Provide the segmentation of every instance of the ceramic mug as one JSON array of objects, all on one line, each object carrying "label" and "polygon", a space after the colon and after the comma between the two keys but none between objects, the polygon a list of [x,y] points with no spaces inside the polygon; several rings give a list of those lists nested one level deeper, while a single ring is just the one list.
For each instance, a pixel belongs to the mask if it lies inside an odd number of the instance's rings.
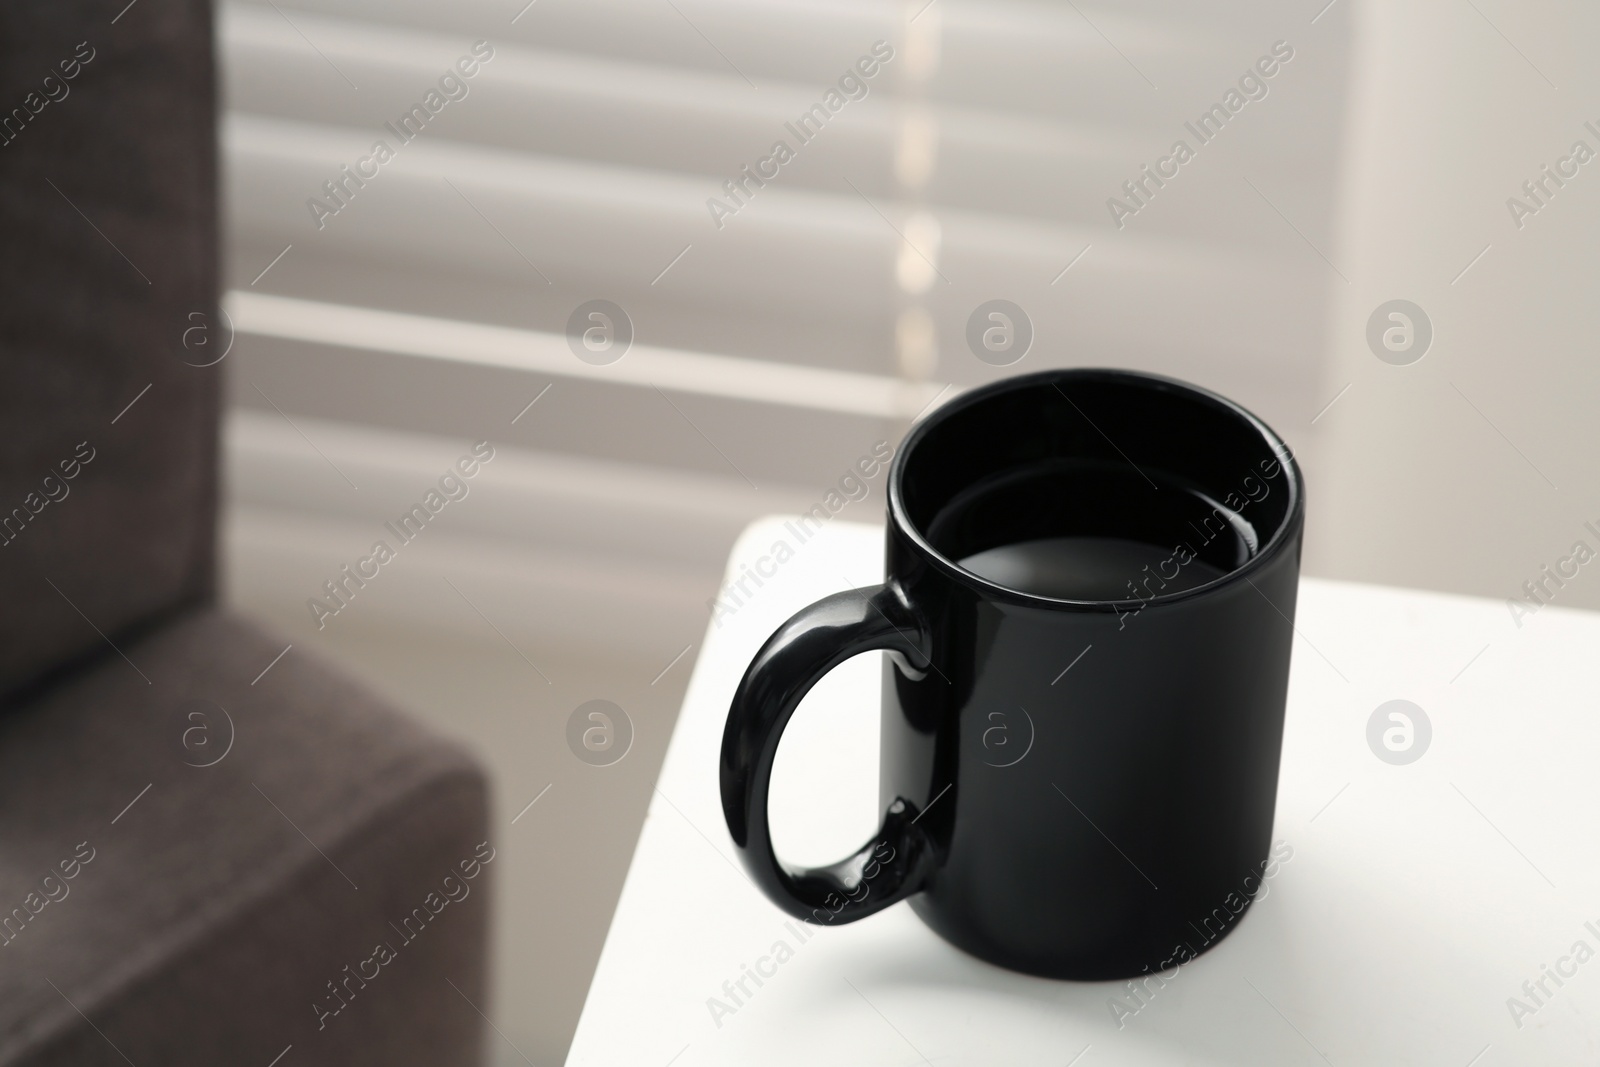
[{"label": "ceramic mug", "polygon": [[[1060,978],[1111,979],[1164,969],[1216,942],[1244,913],[1268,870],[1304,516],[1303,478],[1288,448],[1263,422],[1232,401],[1182,382],[1129,371],[1072,369],[1014,377],[961,394],[911,429],[889,472],[885,582],[830,596],[792,616],[757,652],[733,698],[720,756],[721,795],[727,826],[750,877],[783,911],[815,923],[837,925],[863,918],[904,898],[935,932],[976,957],[1019,971]],[[783,727],[809,689],[836,664],[869,650],[886,650],[881,721],[881,830],[862,849],[828,868],[796,868],[774,855],[766,795]]]}]

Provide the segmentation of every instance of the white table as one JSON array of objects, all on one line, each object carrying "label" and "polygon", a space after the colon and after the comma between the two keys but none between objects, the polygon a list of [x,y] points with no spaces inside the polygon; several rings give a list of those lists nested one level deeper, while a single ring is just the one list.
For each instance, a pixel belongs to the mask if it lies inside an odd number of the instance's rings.
[{"label": "white table", "polygon": [[[709,628],[567,1062],[576,1067],[931,1065],[1425,1064],[1446,1067],[1600,1063],[1600,960],[1570,956],[1575,941],[1600,953],[1600,614],[1545,608],[1516,626],[1504,602],[1315,580],[1302,582],[1274,835],[1294,851],[1234,933],[1175,977],[1119,1026],[1110,1005],[1121,984],[1056,982],[1017,975],[969,958],[926,929],[905,904],[843,928],[815,929],[803,944],[786,918],[743,877],[719,812],[717,758],[729,698],[752,654],[784,617],[827,592],[881,580],[881,528],[835,522],[806,544],[734,615]],[[794,718],[779,754],[771,806],[775,840],[786,859],[817,864],[842,857],[876,831],[878,656],[855,658],[819,686]],[[1431,717],[1433,741],[1421,759],[1401,767],[1381,761],[1367,745],[1367,721],[1381,702],[1412,700]],[[733,1013],[714,1019],[709,1003],[782,940],[793,950]],[[784,536],[780,518],[754,523],[735,547],[728,573],[735,576]],[[1547,965],[1572,973],[1535,1002],[1523,989]],[[1506,1001],[1515,995],[1536,1010],[1516,1023]]]}]

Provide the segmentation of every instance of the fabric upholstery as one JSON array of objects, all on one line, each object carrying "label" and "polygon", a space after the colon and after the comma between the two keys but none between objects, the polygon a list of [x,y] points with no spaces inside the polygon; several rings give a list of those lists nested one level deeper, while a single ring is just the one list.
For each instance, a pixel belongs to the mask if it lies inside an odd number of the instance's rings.
[{"label": "fabric upholstery", "polygon": [[0,6],[0,329],[0,651],[0,695],[104,644],[96,629],[115,635],[208,596],[212,590],[219,365],[198,367],[222,352],[228,328],[215,313],[217,262],[215,107],[210,5],[202,0],[141,1],[122,12],[97,0],[53,0]]},{"label": "fabric upholstery", "polygon": [[216,122],[211,9],[206,0],[56,0],[0,6],[0,526],[0,1067],[60,1065],[469,1065],[481,1060],[491,857],[484,778],[476,762],[296,648],[274,663],[285,644],[209,606],[214,597],[219,381],[232,328],[217,310]]},{"label": "fabric upholstery", "polygon": [[[0,719],[0,969],[0,1066],[268,1064],[291,1044],[284,1067],[325,1064],[462,1065],[479,1062],[486,997],[485,942],[493,857],[467,878],[461,866],[497,846],[486,831],[486,783],[471,757],[396,714],[295,647],[252,684],[285,645],[220,612],[199,611],[98,659],[81,673]],[[323,1016],[347,967],[371,980],[350,986],[339,1015]],[[388,962],[368,963],[380,943],[392,947]],[[93,856],[64,878],[74,857]]]}]

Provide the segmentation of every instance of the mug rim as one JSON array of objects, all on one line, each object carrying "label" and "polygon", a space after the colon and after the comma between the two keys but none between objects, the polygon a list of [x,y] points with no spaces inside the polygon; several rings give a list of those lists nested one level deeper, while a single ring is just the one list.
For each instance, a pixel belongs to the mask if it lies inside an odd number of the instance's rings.
[{"label": "mug rim", "polygon": [[[1006,378],[965,391],[939,407],[915,424],[903,439],[894,458],[888,481],[888,513],[890,522],[938,572],[993,599],[1063,611],[1120,613],[1140,607],[1179,602],[1216,592],[1266,567],[1298,534],[1303,525],[1304,507],[1303,477],[1294,454],[1285,441],[1262,420],[1240,404],[1206,388],[1171,377],[1127,369],[1094,367],[1049,369]],[[1070,599],[1031,593],[986,579],[964,568],[935,547],[908,516],[902,489],[905,470],[929,429],[955,413],[1011,391],[1072,379],[1105,381],[1184,394],[1218,409],[1249,427],[1264,440],[1285,473],[1290,502],[1283,519],[1260,549],[1243,563],[1211,581],[1180,591],[1156,594],[1152,597],[1097,600]]]}]

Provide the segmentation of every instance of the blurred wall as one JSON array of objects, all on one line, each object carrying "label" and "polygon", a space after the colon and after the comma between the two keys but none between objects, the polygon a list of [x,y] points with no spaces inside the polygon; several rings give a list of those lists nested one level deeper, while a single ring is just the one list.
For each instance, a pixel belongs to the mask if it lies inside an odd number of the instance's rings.
[{"label": "blurred wall", "polygon": [[[1597,314],[1593,293],[1600,228],[1600,157],[1581,164],[1573,156],[1577,141],[1600,154],[1600,72],[1586,53],[1600,18],[1594,5],[1571,2],[1530,5],[1494,0],[1420,0],[1356,5],[1356,52],[1340,237],[1333,258],[1350,282],[1337,285],[1322,400],[1338,398],[1317,423],[1322,462],[1310,489],[1307,570],[1324,575],[1522,600],[1523,585],[1572,555],[1576,540],[1599,552],[1600,506],[1600,473],[1595,466],[1600,366],[1594,356]],[[1426,350],[1375,352],[1366,335],[1373,312],[1394,299],[1421,307],[1434,335]],[[1600,608],[1600,568],[1571,560],[1563,587],[1546,582],[1558,605]],[[1544,167],[1572,172],[1559,187]],[[1522,183],[1542,180],[1546,189],[1530,197]],[[1511,197],[1534,210],[1512,212]]]}]

